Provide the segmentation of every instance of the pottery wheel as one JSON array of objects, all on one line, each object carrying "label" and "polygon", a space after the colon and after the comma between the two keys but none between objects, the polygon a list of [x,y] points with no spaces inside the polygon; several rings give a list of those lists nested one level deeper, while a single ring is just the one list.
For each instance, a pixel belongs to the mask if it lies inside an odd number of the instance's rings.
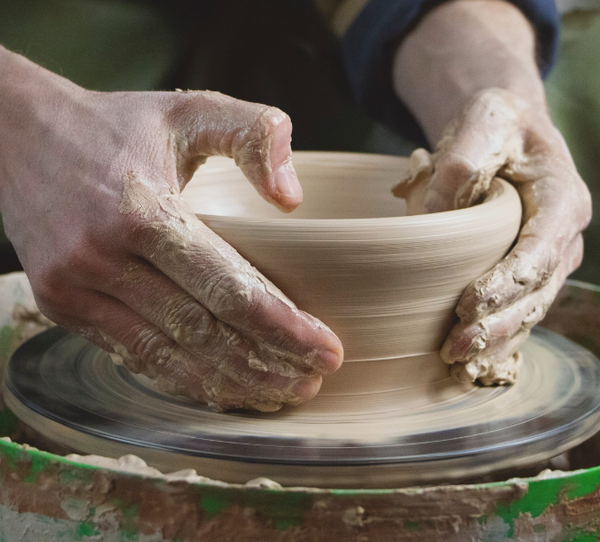
[{"label": "pottery wheel", "polygon": [[[522,348],[524,364],[518,383],[509,387],[482,388],[453,382],[442,363],[437,378],[420,381],[385,372],[386,367],[373,365],[374,388],[363,378],[362,393],[345,394],[334,386],[325,387],[315,399],[297,408],[286,408],[274,414],[239,412],[220,414],[184,398],[170,396],[156,389],[149,380],[112,363],[106,354],[79,337],[56,327],[34,338],[20,348],[10,361],[4,391],[7,404],[23,421],[47,437],[80,452],[117,457],[129,452],[168,472],[192,467],[202,475],[231,482],[243,482],[262,475],[288,485],[332,487],[386,487],[433,481],[462,479],[488,472],[536,463],[566,451],[595,432],[600,421],[600,361],[587,351],[557,334],[537,328]],[[423,371],[438,370],[439,358],[423,356]]]}]

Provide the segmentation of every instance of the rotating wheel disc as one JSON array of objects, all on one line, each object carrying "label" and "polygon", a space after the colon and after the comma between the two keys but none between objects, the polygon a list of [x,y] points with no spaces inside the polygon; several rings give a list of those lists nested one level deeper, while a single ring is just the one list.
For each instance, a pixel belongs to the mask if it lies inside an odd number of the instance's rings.
[{"label": "rotating wheel disc", "polygon": [[600,418],[600,362],[591,353],[558,335],[538,327],[521,349],[525,361],[517,384],[509,387],[482,388],[460,385],[444,375],[425,387],[409,385],[381,393],[373,389],[355,397],[325,393],[303,405],[270,414],[246,412],[218,413],[185,398],[171,396],[156,389],[149,380],[112,363],[108,355],[79,337],[56,327],[30,340],[17,351],[9,363],[4,392],[6,402],[19,418],[43,435],[78,452],[117,457],[126,453],[136,454],[153,466],[166,471],[194,468],[202,475],[231,482],[244,482],[258,476],[270,477],[284,484],[323,487],[383,487],[455,480],[513,467],[529,465],[558,455],[595,433]]}]

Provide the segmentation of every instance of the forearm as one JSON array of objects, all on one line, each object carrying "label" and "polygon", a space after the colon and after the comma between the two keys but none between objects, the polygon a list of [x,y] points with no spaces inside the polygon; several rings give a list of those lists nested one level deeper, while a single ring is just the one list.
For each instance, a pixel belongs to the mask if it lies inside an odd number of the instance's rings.
[{"label": "forearm", "polygon": [[456,0],[432,9],[399,46],[393,61],[393,80],[395,92],[417,118],[432,146],[439,140],[446,124],[459,113],[473,95],[482,90],[490,88],[502,88],[513,92],[528,102],[545,107],[545,96],[535,57],[535,34],[528,20],[515,6],[502,0]]}]

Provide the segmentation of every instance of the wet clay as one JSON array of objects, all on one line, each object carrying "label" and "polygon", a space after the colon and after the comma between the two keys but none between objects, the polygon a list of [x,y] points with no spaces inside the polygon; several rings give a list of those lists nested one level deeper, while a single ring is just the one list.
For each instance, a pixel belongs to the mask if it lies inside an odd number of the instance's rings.
[{"label": "wet clay", "polygon": [[[296,211],[284,216],[260,199],[232,161],[212,157],[182,192],[186,202],[201,219],[275,284],[301,309],[324,321],[341,339],[345,350],[345,363],[398,359],[438,351],[456,317],[453,311],[465,287],[492,267],[506,254],[519,229],[521,214],[520,200],[515,190],[507,183],[494,181],[485,202],[467,209],[406,217],[406,211],[416,212],[416,200],[409,196],[415,185],[424,185],[432,169],[429,156],[424,150],[410,160],[398,157],[341,153],[294,153],[294,163],[304,190],[305,200]],[[397,195],[402,193],[407,203],[390,195],[393,187]],[[402,178],[410,190],[397,187]],[[514,365],[506,373],[517,370]]]},{"label": "wet clay", "polygon": [[[112,346],[114,360],[157,381],[162,389],[206,402],[217,410],[251,407],[263,411],[276,411],[284,404],[298,405],[304,399],[294,392],[301,380],[316,390],[320,384],[319,349],[298,347],[285,322],[292,319],[322,333],[329,326],[343,341],[346,363],[397,359],[437,352],[455,320],[454,309],[467,284],[490,269],[505,255],[520,226],[520,201],[509,184],[495,181],[485,202],[467,209],[426,215],[405,216],[407,207],[412,214],[415,188],[424,186],[432,170],[430,155],[421,150],[412,159],[344,153],[296,153],[295,160],[306,197],[296,212],[286,216],[260,198],[234,161],[213,157],[192,179],[181,196],[174,186],[158,194],[148,180],[132,170],[123,177],[123,197],[119,211],[138,224],[149,260],[183,289],[171,291],[149,317],[176,344],[160,341],[143,362],[106,333],[103,340]],[[514,381],[520,360],[508,355],[499,363],[482,360],[452,371],[463,380],[493,383]],[[237,317],[276,303],[286,306],[275,328],[266,331],[245,316],[240,327]],[[121,280],[125,288],[130,281],[138,288],[145,272],[143,265],[131,263]],[[407,204],[392,197],[390,190],[404,177]],[[290,379],[283,385],[272,385],[260,373]],[[169,314],[186,314],[192,325],[169,319]],[[192,268],[199,276],[187,276]],[[177,372],[164,369],[176,365]],[[156,310],[163,314],[154,320]]]}]

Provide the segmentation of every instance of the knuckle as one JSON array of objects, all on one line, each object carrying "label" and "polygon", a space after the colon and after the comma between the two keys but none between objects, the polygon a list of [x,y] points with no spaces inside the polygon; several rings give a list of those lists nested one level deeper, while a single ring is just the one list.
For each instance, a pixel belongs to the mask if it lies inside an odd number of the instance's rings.
[{"label": "knuckle", "polygon": [[135,247],[157,241],[160,237],[157,224],[153,223],[135,215],[129,215],[122,220],[124,222],[122,230],[124,234],[124,239],[128,246],[133,246]]},{"label": "knuckle", "polygon": [[255,289],[252,284],[240,280],[238,276],[225,270],[220,269],[210,274],[205,274],[203,282],[202,289],[205,293],[205,298],[207,306],[217,315],[227,321],[243,322],[251,319],[259,306],[255,299]]},{"label": "knuckle", "polygon": [[97,274],[98,268],[101,263],[102,259],[97,257],[97,253],[92,240],[86,236],[83,236],[66,247],[63,252],[60,265],[58,270],[65,270],[78,276],[92,276]]},{"label": "knuckle", "polygon": [[261,126],[260,134],[262,134],[264,130],[268,133],[272,133],[279,126],[283,124],[291,124],[290,117],[280,109],[272,106],[270,106],[263,110],[253,127]]},{"label": "knuckle", "polygon": [[511,107],[512,95],[506,90],[499,88],[490,88],[478,92],[467,107],[468,111],[480,118],[495,117],[501,112],[505,114]]},{"label": "knuckle", "polygon": [[181,302],[174,306],[170,305],[166,307],[167,330],[174,340],[183,346],[195,350],[193,351],[205,350],[214,345],[218,337],[222,335],[220,327],[212,315],[206,311],[193,299],[189,299]]},{"label": "knuckle", "polygon": [[164,97],[165,99],[164,107],[165,113],[165,119],[174,126],[181,126],[185,127],[189,125],[191,119],[197,119],[199,111],[205,106],[217,100],[218,92],[208,91],[191,91],[174,92],[167,93]]},{"label": "knuckle", "polygon": [[159,329],[149,328],[143,328],[140,326],[133,326],[126,342],[127,349],[135,356],[142,360],[144,364],[144,373],[150,377],[156,377],[159,372],[159,367],[165,363],[170,358],[172,351],[172,344],[168,337],[163,334]]},{"label": "knuckle", "polygon": [[138,218],[131,218],[128,225],[124,230],[126,233],[126,241],[128,245],[134,248],[136,252],[143,254],[178,254],[187,248],[179,233],[167,222],[162,220],[150,221]]},{"label": "knuckle", "polygon": [[459,184],[477,178],[481,174],[480,170],[471,160],[464,156],[455,152],[449,151],[440,160],[436,169],[443,169],[445,174]]},{"label": "knuckle", "polygon": [[500,101],[503,103],[505,103],[508,96],[509,96],[509,92],[503,89],[499,88],[488,88],[479,92],[475,95],[474,100],[476,102],[488,104],[495,105]]},{"label": "knuckle", "polygon": [[69,311],[72,307],[71,297],[73,288],[68,283],[62,273],[54,271],[50,271],[38,276],[31,277],[31,283],[37,304],[43,314],[50,318],[58,313],[64,313]]},{"label": "knuckle", "polygon": [[248,139],[261,139],[273,131],[272,130],[281,124],[289,121],[288,115],[278,108],[271,106],[266,106],[260,105],[258,113],[254,122],[248,131]]},{"label": "knuckle", "polygon": [[234,141],[232,147],[234,154],[260,159],[264,158],[270,146],[272,136],[277,127],[283,124],[292,124],[287,114],[275,107],[267,106],[260,106],[260,110],[256,116],[254,121],[246,130],[242,130]]},{"label": "knuckle", "polygon": [[522,250],[514,252],[507,259],[508,266],[507,271],[514,284],[524,287],[533,287],[541,282],[548,279],[551,275],[558,262],[556,251],[554,248],[550,249],[546,248],[542,254],[532,254],[531,252]]},{"label": "knuckle", "polygon": [[192,328],[196,327],[204,330],[208,330],[212,319],[203,311],[200,308],[196,301],[186,295],[183,300],[179,299],[174,303],[170,303],[165,307],[170,320],[175,324],[179,326],[184,326]]}]

